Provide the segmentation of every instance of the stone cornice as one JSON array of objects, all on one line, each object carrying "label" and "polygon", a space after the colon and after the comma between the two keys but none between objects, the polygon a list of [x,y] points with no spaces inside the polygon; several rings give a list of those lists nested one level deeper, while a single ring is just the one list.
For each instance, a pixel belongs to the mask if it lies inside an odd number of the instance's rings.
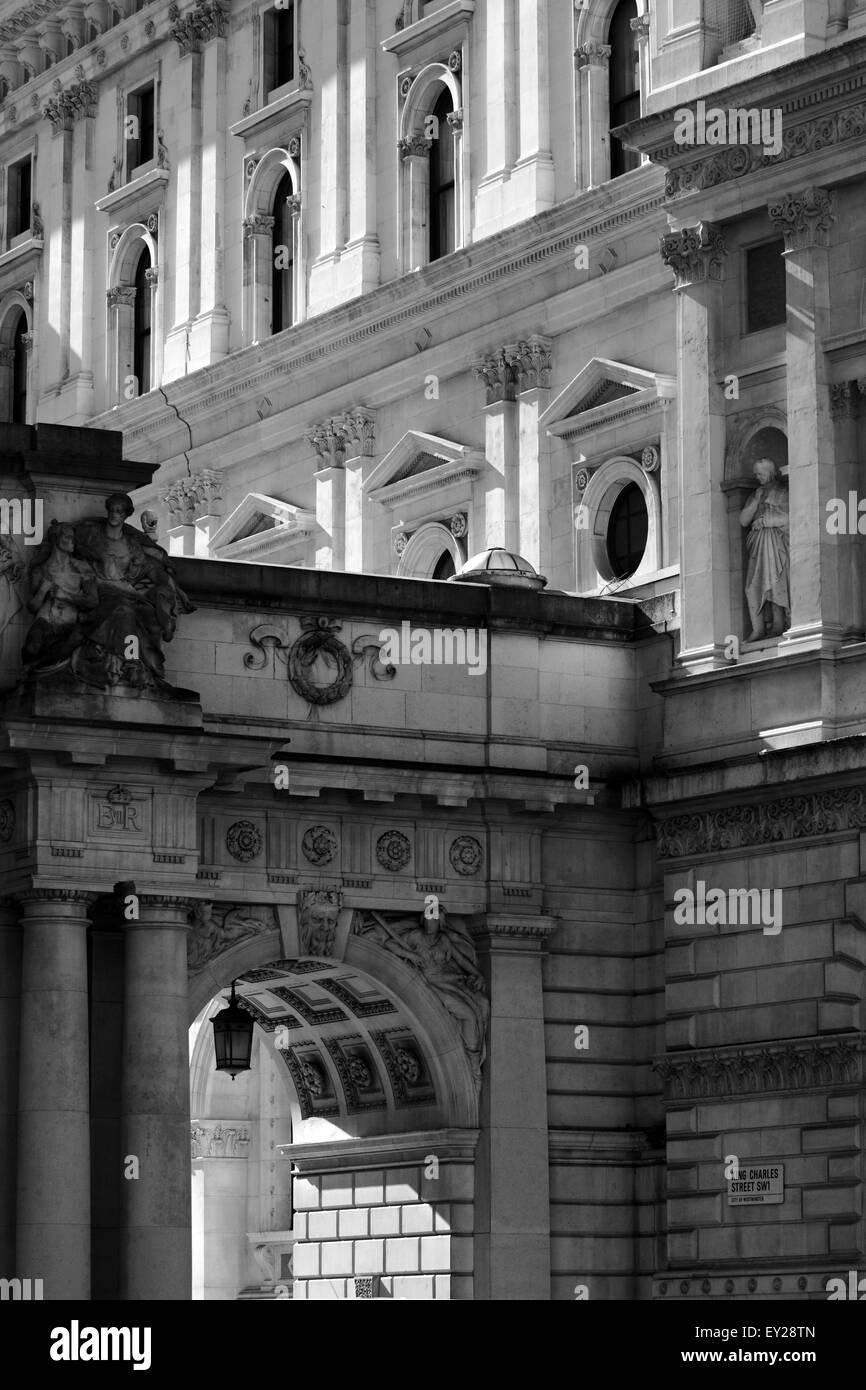
[{"label": "stone cornice", "polygon": [[641,1154],[650,1147],[645,1134],[639,1131],[630,1132],[597,1130],[581,1131],[550,1130],[548,1138],[548,1144],[551,1163],[560,1166],[583,1165],[595,1165],[604,1160],[619,1162]]},{"label": "stone cornice", "polygon": [[277,1145],[279,1154],[293,1163],[305,1174],[314,1174],[350,1168],[354,1171],[423,1162],[427,1154],[435,1155],[441,1161],[473,1161],[480,1131],[473,1129],[446,1128],[427,1131],[364,1137],[343,1140]]},{"label": "stone cornice", "polygon": [[[293,379],[308,371],[314,376],[319,364],[342,353],[354,353],[378,336],[416,326],[420,315],[445,315],[462,302],[518,280],[534,281],[543,270],[566,258],[572,263],[577,239],[584,243],[626,232],[638,221],[656,219],[664,201],[655,171],[648,171],[646,193],[635,203],[622,194],[590,190],[538,216],[534,222],[535,240],[528,249],[525,227],[510,228],[453,255],[444,262],[371,291],[359,309],[358,303],[342,305],[292,327],[275,340],[267,340],[164,387],[169,403],[167,407],[160,393],[152,393],[120,409],[124,432],[129,448],[155,432],[171,432],[178,427],[174,404],[186,420],[209,419],[224,405]],[[119,428],[117,410],[88,421],[90,427]]]},{"label": "stone cornice", "polygon": [[700,94],[707,108],[781,110],[782,149],[778,155],[765,155],[761,145],[721,146],[711,153],[706,146],[684,146],[673,139],[677,111],[697,109],[695,100],[680,101],[665,110],[618,127],[614,133],[667,170],[666,193],[669,200],[709,188],[840,143],[862,141],[866,125],[866,39],[858,39],[724,88]]},{"label": "stone cornice", "polygon": [[694,1050],[666,1055],[653,1061],[652,1067],[662,1078],[667,1102],[728,1095],[759,1094],[775,1091],[862,1085],[864,1078],[864,1056],[866,1052],[866,1035],[855,1033],[821,1038],[782,1040],[759,1045]]}]

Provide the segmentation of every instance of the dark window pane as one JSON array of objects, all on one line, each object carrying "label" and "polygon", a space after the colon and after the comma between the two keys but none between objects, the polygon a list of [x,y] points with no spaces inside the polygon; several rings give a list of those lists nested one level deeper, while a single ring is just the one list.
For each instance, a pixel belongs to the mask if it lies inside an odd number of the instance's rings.
[{"label": "dark window pane", "polygon": [[784,240],[778,239],[747,249],[746,256],[747,332],[753,332],[786,322],[786,268],[784,256]]},{"label": "dark window pane", "polygon": [[27,397],[27,353],[25,341],[27,330],[26,317],[22,310],[18,317],[13,334],[14,355],[12,389],[12,423],[26,423]]},{"label": "dark window pane", "polygon": [[454,138],[447,119],[453,108],[451,94],[446,88],[439,98],[432,112],[438,122],[438,135],[433,141],[430,154],[429,179],[429,214],[430,258],[431,262],[451,253],[455,248],[455,185]]},{"label": "dark window pane", "polygon": [[636,483],[630,483],[620,493],[611,511],[608,525],[607,544],[608,557],[615,579],[629,578],[639,567],[645,551],[648,533],[648,515],[642,492]]},{"label": "dark window pane", "polygon": [[287,172],[281,179],[276,192],[273,207],[274,224],[272,235],[272,272],[271,331],[275,334],[291,326],[294,270],[293,255],[293,231],[291,211],[286,200],[293,195],[291,176]]},{"label": "dark window pane", "polygon": [[274,87],[280,87],[292,81],[295,75],[294,14],[294,4],[290,4],[288,8],[275,11],[273,30],[275,48],[274,59]]},{"label": "dark window pane", "polygon": [[433,580],[446,580],[455,574],[456,570],[453,558],[450,552],[446,550],[442,553],[435,566],[432,576]]},{"label": "dark window pane", "polygon": [[151,290],[146,278],[146,272],[150,267],[150,256],[148,251],[144,250],[139,260],[135,277],[134,336],[134,364],[133,369],[137,382],[139,396],[151,389],[150,372],[151,340]]},{"label": "dark window pane", "polygon": [[[621,0],[611,19],[607,41],[612,50],[609,61],[609,124],[612,129],[640,116],[639,58],[637,36],[631,29],[630,20],[637,17],[636,0]],[[620,141],[611,136],[611,177],[616,177],[640,165],[640,155],[622,145]]]}]

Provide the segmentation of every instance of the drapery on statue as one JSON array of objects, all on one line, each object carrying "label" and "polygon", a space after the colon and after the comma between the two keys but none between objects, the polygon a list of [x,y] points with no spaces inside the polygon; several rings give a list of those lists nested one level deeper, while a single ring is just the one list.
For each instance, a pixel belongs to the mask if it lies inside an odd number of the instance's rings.
[{"label": "drapery on statue", "polygon": [[745,592],[753,631],[747,640],[754,642],[782,635],[790,624],[790,579],[788,491],[773,460],[763,458],[756,461],[753,471],[760,485],[739,514],[741,526],[749,528],[746,540],[748,559]]},{"label": "drapery on statue", "polygon": [[474,942],[465,924],[457,917],[447,918],[441,908],[438,918],[397,917],[377,911],[365,911],[358,914],[352,930],[359,935],[367,936],[419,970],[458,1024],[476,1081],[480,1079],[480,1070],[486,1056],[486,1037],[490,1006],[485,991],[485,983],[478,969]]},{"label": "drapery on statue", "polygon": [[158,698],[183,699],[196,698],[192,692],[177,690],[165,681],[162,645],[174,636],[178,614],[193,612],[193,606],[176,583],[167,552],[150,535],[125,524],[135,507],[127,494],[114,493],[105,500],[106,518],[90,518],[74,523],[52,523],[32,562],[30,610],[37,615],[26,637],[22,656],[32,672],[57,672],[66,667],[80,682],[103,689],[124,685]]}]

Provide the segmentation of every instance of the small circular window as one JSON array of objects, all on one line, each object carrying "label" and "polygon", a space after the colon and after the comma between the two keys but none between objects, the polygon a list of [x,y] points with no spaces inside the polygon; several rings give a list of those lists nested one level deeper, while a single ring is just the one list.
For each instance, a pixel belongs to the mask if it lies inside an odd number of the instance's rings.
[{"label": "small circular window", "polygon": [[608,558],[614,579],[620,580],[628,578],[639,568],[645,552],[648,535],[648,516],[646,504],[640,487],[633,482],[626,485],[619,494],[610,512],[606,541]]}]

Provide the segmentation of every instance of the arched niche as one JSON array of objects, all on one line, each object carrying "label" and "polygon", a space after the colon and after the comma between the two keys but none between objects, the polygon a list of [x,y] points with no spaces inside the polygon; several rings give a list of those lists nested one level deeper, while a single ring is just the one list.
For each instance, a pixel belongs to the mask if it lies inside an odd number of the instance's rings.
[{"label": "arched niche", "polygon": [[24,314],[26,329],[25,349],[27,353],[26,423],[33,423],[35,419],[32,385],[33,373],[32,333],[33,315],[33,304],[18,290],[12,290],[0,299],[0,418],[11,422],[15,379],[16,331],[20,322],[20,314]]}]

